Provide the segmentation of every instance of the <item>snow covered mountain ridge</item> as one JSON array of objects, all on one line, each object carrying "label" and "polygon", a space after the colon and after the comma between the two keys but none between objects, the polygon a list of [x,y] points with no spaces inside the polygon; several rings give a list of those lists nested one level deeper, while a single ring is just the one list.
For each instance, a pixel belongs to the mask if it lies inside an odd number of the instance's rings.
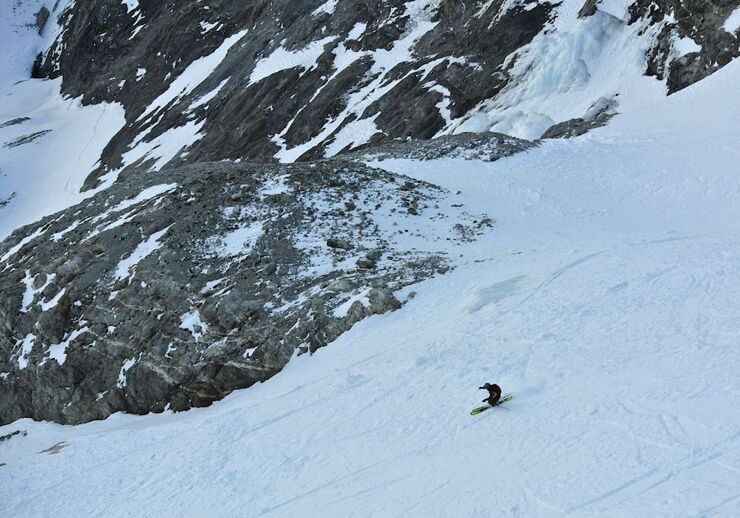
[{"label": "snow covered mountain ridge", "polygon": [[[189,163],[227,159],[288,162],[333,156],[345,150],[400,139],[423,139],[459,133],[493,131],[527,139],[579,134],[629,105],[637,77],[656,77],[654,88],[672,93],[716,71],[740,53],[737,0],[688,1],[568,0],[560,3],[510,0],[329,0],[127,1],[89,2],[37,0],[15,0],[3,4],[4,79],[5,101],[0,111],[3,170],[0,180],[0,202],[4,207],[0,235],[82,200],[81,192],[108,187],[119,175]],[[28,185],[47,190],[44,205],[36,203]],[[55,81],[13,83],[31,76]],[[65,99],[49,102],[59,92]]]},{"label": "snow covered mountain ridge", "polygon": [[[15,0],[4,5],[9,53],[0,114],[0,211],[1,261],[0,423],[27,416],[73,423],[104,417],[117,410],[144,412],[204,405],[278,372],[296,351],[316,351],[364,317],[401,306],[395,292],[460,264],[458,247],[489,232],[496,214],[469,211],[454,200],[457,192],[411,181],[402,171],[372,173],[367,166],[341,160],[465,157],[492,161],[533,148],[531,139],[578,136],[646,103],[694,84],[730,63],[740,52],[737,1],[540,1],[480,0],[303,1],[281,0],[49,2]],[[285,317],[277,308],[299,308]],[[323,180],[313,185],[310,170]]]},{"label": "snow covered mountain ridge", "polygon": [[[642,105],[629,107],[607,125],[575,139],[554,139],[494,162],[477,159],[470,150],[425,161],[380,153],[373,166],[405,175],[418,185],[436,184],[472,213],[487,212],[496,218],[494,230],[456,248],[457,269],[413,286],[416,296],[396,311],[365,319],[314,355],[295,358],[276,376],[203,409],[142,416],[120,414],[74,427],[23,419],[0,427],[0,508],[5,516],[143,516],[501,517],[691,517],[734,518],[740,515],[740,372],[738,300],[740,296],[740,131],[740,63],[736,60],[713,75],[669,97],[651,92],[646,78]],[[163,173],[148,176],[161,188],[149,192],[151,206],[130,206],[140,219],[178,203]],[[496,382],[515,397],[503,406],[473,417],[468,413],[484,397],[476,388],[484,381]],[[151,270],[153,253],[135,268]],[[301,165],[284,185],[295,187]],[[199,186],[191,182],[180,187],[184,193]],[[37,240],[35,256],[47,248]],[[129,390],[137,367],[130,368]],[[77,351],[73,341],[67,363]]]},{"label": "snow covered mountain ridge", "polygon": [[[584,116],[595,103],[621,95],[635,77],[646,73],[666,82],[667,92],[674,92],[712,73],[740,54],[740,44],[731,17],[737,1],[683,1],[569,0],[561,3],[510,0],[260,1],[167,2],[72,2],[61,14],[62,32],[34,66],[35,77],[62,77],[64,94],[83,97],[84,103],[117,102],[126,110],[126,124],[106,150],[98,174],[144,161],[157,169],[175,157],[186,162],[226,159],[278,160],[285,161],[332,156],[344,150],[393,139],[420,138],[471,131],[496,131],[527,139],[539,138],[551,125]],[[186,150],[167,144],[174,139],[188,144]]]}]

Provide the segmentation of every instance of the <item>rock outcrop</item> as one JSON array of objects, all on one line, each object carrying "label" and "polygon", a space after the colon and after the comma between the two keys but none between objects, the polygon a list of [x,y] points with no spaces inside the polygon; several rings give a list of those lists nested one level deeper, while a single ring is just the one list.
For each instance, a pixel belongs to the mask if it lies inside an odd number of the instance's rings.
[{"label": "rock outcrop", "polygon": [[484,215],[467,214],[451,194],[425,183],[343,160],[294,165],[207,163],[167,171],[159,175],[136,174],[82,204],[14,233],[0,248],[0,424],[25,416],[71,424],[101,418],[120,410],[136,413],[207,405],[230,392],[269,378],[283,367],[293,355],[318,350],[365,317],[400,308],[395,290],[445,271],[455,263],[451,254],[458,245],[489,229],[493,223]]}]

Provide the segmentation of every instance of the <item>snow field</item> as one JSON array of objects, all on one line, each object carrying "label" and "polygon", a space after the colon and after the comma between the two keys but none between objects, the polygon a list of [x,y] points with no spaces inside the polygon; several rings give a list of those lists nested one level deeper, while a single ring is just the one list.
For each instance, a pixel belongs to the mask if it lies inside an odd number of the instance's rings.
[{"label": "snow field", "polygon": [[[0,443],[0,500],[9,516],[145,515],[150,516],[529,516],[737,516],[740,512],[740,369],[738,301],[740,294],[739,114],[740,107],[727,92],[738,92],[740,63],[734,62],[704,81],[664,100],[647,99],[606,126],[578,139],[546,142],[534,150],[492,163],[455,159],[425,162],[389,161],[376,164],[459,191],[467,210],[488,213],[498,221],[492,234],[461,247],[462,267],[411,288],[418,294],[399,311],[364,320],[328,347],[294,359],[283,372],[267,382],[236,393],[209,408],[141,417],[120,415],[74,428],[23,420],[0,428],[0,436],[24,429],[29,433]],[[485,396],[476,388],[485,381],[498,382],[514,400],[474,418],[468,413]]]}]

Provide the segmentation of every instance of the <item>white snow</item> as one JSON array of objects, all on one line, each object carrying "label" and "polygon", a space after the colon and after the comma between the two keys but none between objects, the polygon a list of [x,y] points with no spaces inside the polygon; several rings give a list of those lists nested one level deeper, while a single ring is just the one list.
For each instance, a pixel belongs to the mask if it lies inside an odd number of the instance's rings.
[{"label": "white snow", "polygon": [[270,180],[263,185],[259,192],[260,197],[263,199],[268,196],[276,195],[286,193],[290,191],[290,187],[287,183],[288,175],[283,175],[281,176]]},{"label": "white snow", "polygon": [[[442,63],[465,63],[464,58],[438,58],[418,68],[411,70],[402,77],[390,81],[387,76],[398,64],[412,60],[413,49],[417,41],[437,25],[439,21],[432,21],[440,0],[413,0],[405,4],[404,9],[399,15],[409,17],[406,32],[391,48],[357,52],[351,50],[343,44],[339,44],[333,51],[334,57],[334,72],[316,92],[314,98],[343,71],[353,63],[362,58],[371,58],[373,65],[365,76],[374,78],[357,91],[351,93],[346,96],[346,105],[342,112],[333,119],[326,121],[322,130],[308,141],[292,148],[287,147],[284,137],[290,129],[295,119],[291,120],[281,132],[271,138],[281,148],[274,157],[283,162],[292,162],[333,135],[333,140],[327,147],[326,156],[332,156],[348,146],[353,147],[366,143],[378,130],[373,119],[362,119],[363,112],[377,100],[390,91],[401,81],[412,74],[420,74],[422,81],[434,67]],[[270,64],[275,68],[280,67],[278,62]],[[314,62],[321,53],[315,55]]]},{"label": "white snow", "polygon": [[[55,22],[56,18],[71,5],[71,0],[63,0],[55,4],[46,0],[7,0],[0,3],[0,49],[4,49],[0,54],[0,95],[16,82],[29,79],[31,74],[34,61],[38,53],[46,49],[59,33],[60,29]],[[35,15],[45,5],[50,11],[51,15],[40,35],[35,25],[36,19]]]},{"label": "white snow", "polygon": [[199,107],[207,104],[216,97],[229,80],[229,77],[220,83],[217,87],[201,97],[196,101],[189,107],[188,111],[191,111]]},{"label": "white snow", "polygon": [[[0,202],[14,196],[8,205],[0,208],[0,239],[4,239],[15,229],[79,202],[97,191],[79,192],[84,180],[95,167],[106,144],[125,124],[123,107],[118,104],[100,104],[83,106],[80,99],[65,98],[60,95],[61,79],[51,80],[29,79],[36,54],[47,49],[61,31],[56,21],[61,13],[71,5],[71,0],[55,2],[37,0],[9,1],[0,2],[0,118],[0,125],[15,119],[22,119],[20,123],[0,127]],[[40,36],[36,31],[34,15],[44,4],[52,13]],[[24,137],[29,141],[17,145]]]},{"label": "white snow", "polygon": [[[132,32],[132,34],[129,38],[129,40],[135,39],[136,35],[146,26],[143,24],[141,25],[137,25]],[[143,16],[141,12],[140,13],[134,23],[138,23],[142,17]]]},{"label": "white snow", "polygon": [[367,25],[366,23],[358,22],[353,27],[348,34],[348,39],[353,40],[360,38],[366,31]]},{"label": "white snow", "polygon": [[63,238],[67,234],[72,231],[76,229],[82,222],[81,220],[76,220],[66,228],[52,235],[51,238],[52,241],[56,242]]},{"label": "white snow", "polygon": [[136,143],[133,148],[122,155],[123,168],[142,159],[155,161],[150,167],[157,172],[185,149],[191,146],[203,136],[200,132],[205,123],[205,119],[198,121],[189,121],[183,125],[168,130],[150,141]]},{"label": "white snow", "polygon": [[333,14],[337,6],[338,0],[327,0],[324,4],[315,9],[312,13],[313,17],[323,13],[331,15]]},{"label": "white snow", "polygon": [[32,304],[35,295],[35,291],[32,286],[34,277],[31,275],[29,270],[26,270],[25,275],[23,282],[25,287],[23,296],[21,304],[21,312],[24,313],[28,312]]},{"label": "white snow", "polygon": [[28,334],[23,340],[16,344],[21,347],[20,352],[18,359],[18,365],[19,369],[25,369],[28,365],[28,356],[32,350],[34,343],[36,339],[36,336],[32,334]]},{"label": "white snow", "polygon": [[723,25],[723,29],[727,32],[735,34],[740,28],[740,6],[735,8],[725,21]]},{"label": "white snow", "polygon": [[[620,108],[632,102],[639,102],[648,91],[657,97],[665,95],[665,86],[657,80],[644,77],[645,54],[651,43],[654,29],[645,30],[638,24],[629,25],[618,18],[601,11],[585,19],[577,19],[577,12],[583,3],[573,0],[566,0],[556,9],[557,17],[552,23],[554,29],[542,31],[527,45],[511,56],[514,60],[509,73],[514,79],[495,100],[485,101],[465,115],[448,126],[448,133],[496,131],[527,139],[539,138],[551,124],[579,117],[600,97],[610,98],[619,93]],[[620,12],[624,5],[615,5],[611,7]]]},{"label": "white snow", "polygon": [[207,245],[210,252],[214,253],[220,257],[233,257],[241,255],[248,255],[257,241],[263,235],[263,224],[260,220],[247,225],[239,227],[220,236],[215,236],[207,240]]},{"label": "white snow", "polygon": [[683,37],[674,37],[674,49],[677,53],[679,57],[689,53],[700,52],[702,48],[691,38],[687,36]]},{"label": "white snow", "polygon": [[208,325],[202,321],[201,316],[198,309],[194,308],[189,312],[187,312],[180,316],[181,323],[179,327],[182,329],[188,330],[191,334],[196,342],[200,340],[204,334],[208,332]]},{"label": "white snow", "polygon": [[43,312],[47,311],[57,306],[58,302],[59,302],[66,291],[66,288],[62,288],[54,297],[48,301],[41,301],[39,304]]},{"label": "white snow", "polygon": [[344,302],[335,308],[332,315],[337,318],[342,318],[346,317],[350,309],[355,302],[360,302],[364,307],[369,307],[370,304],[368,296],[371,288],[366,288],[366,289],[352,295]]},{"label": "white snow", "polygon": [[0,128],[0,143],[8,143],[30,135],[39,134],[35,140],[15,146],[0,145],[0,161],[4,175],[0,175],[0,199],[5,199],[15,192],[15,196],[7,206],[0,209],[0,238],[4,238],[17,228],[79,202],[91,196],[101,189],[79,192],[85,179],[95,167],[106,144],[125,123],[123,107],[117,104],[82,105],[79,99],[63,98],[60,94],[61,79],[55,80],[27,80],[0,92],[0,122],[23,117],[31,118],[22,123]]},{"label": "white snow", "polygon": [[145,68],[138,67],[137,70],[136,76],[135,78],[137,82],[141,80],[146,75],[147,71]]},{"label": "white snow", "polygon": [[[437,104],[437,108],[445,123],[445,128],[452,123],[452,117],[450,108],[451,104],[451,92],[447,88],[435,83],[426,85],[429,90],[441,94],[440,100]],[[439,132],[440,135],[444,133],[444,129]]]},{"label": "white snow", "polygon": [[127,12],[131,12],[134,11],[139,8],[138,0],[121,0],[127,9]]},{"label": "white snow", "polygon": [[129,256],[123,259],[118,264],[114,276],[117,281],[128,277],[134,273],[133,270],[139,262],[157,250],[160,246],[159,240],[164,236],[171,226],[169,226],[164,229],[154,233],[140,243]]},{"label": "white snow", "polygon": [[39,227],[37,230],[21,239],[18,243],[9,249],[0,259],[0,263],[4,263],[12,257],[26,245],[44,233],[47,227]]},{"label": "white snow", "polygon": [[380,131],[374,120],[381,114],[377,113],[373,117],[355,120],[346,124],[335,137],[333,141],[326,147],[326,156],[334,156],[346,148],[351,149],[360,145],[368,142],[374,135]]},{"label": "white snow", "polygon": [[177,350],[177,349],[171,341],[168,345],[168,348],[166,352],[165,353],[165,357],[167,358],[171,358],[171,353]]},{"label": "white snow", "polygon": [[167,184],[159,184],[146,188],[134,197],[123,200],[113,207],[108,209],[104,212],[93,219],[93,223],[103,220],[114,214],[122,212],[134,206],[172,191],[177,188],[178,184],[176,183],[171,183]]},{"label": "white snow", "polygon": [[[130,208],[156,198],[164,194],[172,191],[179,186],[175,183],[170,184],[160,184],[145,189],[133,198],[123,200],[113,207],[107,209],[103,212],[92,219],[92,224],[109,219],[113,220],[104,225],[100,225],[93,229],[84,239],[87,240],[102,233],[128,223],[132,219],[139,213],[140,208],[135,208],[124,214],[120,213]],[[66,233],[70,229],[66,229],[62,232]],[[157,200],[153,203],[157,203],[161,200]]]},{"label": "white snow", "polygon": [[[36,276],[31,276],[30,271],[26,270],[23,282],[25,287],[20,311],[23,313],[29,312],[35,298],[36,294],[41,293],[54,281],[56,274],[51,274],[47,275],[46,280],[43,285],[36,289],[33,288],[33,281]],[[57,295],[47,302],[40,301],[39,304],[42,308],[42,311],[46,311],[56,306],[61,297],[64,293],[64,287]]]},{"label": "white snow", "polygon": [[[631,104],[607,126],[576,139],[547,141],[531,151],[492,163],[455,159],[420,162],[397,160],[377,164],[451,189],[470,212],[485,211],[497,219],[496,228],[479,241],[461,246],[461,264],[456,270],[412,287],[418,294],[399,311],[366,319],[318,353],[294,358],[281,374],[204,409],[147,416],[115,415],[105,421],[73,427],[23,420],[0,428],[0,436],[22,428],[29,434],[0,443],[0,500],[8,516],[50,516],[60,511],[69,516],[184,515],[263,516],[737,516],[740,509],[740,396],[737,301],[740,296],[740,189],[738,132],[740,106],[728,93],[740,88],[740,61],[735,61],[706,79],[665,99],[646,94],[643,105]],[[515,398],[504,406],[471,418],[469,411],[483,399],[477,387],[485,381],[497,382]],[[62,440],[68,445],[56,455],[37,454]]]},{"label": "white snow", "polygon": [[201,290],[201,293],[205,294],[212,290],[214,288],[221,284],[227,278],[221,278],[206,282],[204,286]]},{"label": "white snow", "polygon": [[154,100],[139,118],[141,120],[189,94],[212,74],[215,69],[224,59],[232,47],[246,34],[248,30],[243,30],[225,39],[221,45],[212,53],[194,61],[171,83],[167,90]]},{"label": "white snow", "polygon": [[[628,22],[629,18],[628,7],[635,2],[632,0],[600,0],[597,5],[597,9],[614,17],[624,22]],[[577,2],[572,5],[576,6]]]},{"label": "white snow", "polygon": [[89,328],[85,326],[79,329],[74,330],[64,341],[58,344],[53,344],[48,347],[46,354],[46,358],[42,361],[42,366],[47,360],[51,359],[55,360],[59,365],[63,365],[65,363],[67,355],[67,349],[72,342],[78,337],[84,333],[89,332]]},{"label": "white snow", "polygon": [[127,387],[127,377],[126,375],[128,370],[138,361],[134,358],[128,358],[123,364],[119,372],[119,375],[117,381],[117,387],[121,389]]},{"label": "white snow", "polygon": [[336,40],[336,37],[328,37],[310,43],[301,49],[295,50],[288,50],[281,46],[277,48],[268,56],[259,60],[255,65],[249,79],[250,83],[256,83],[278,72],[299,67],[307,71],[315,67],[318,59],[323,53],[326,45]]},{"label": "white snow", "polygon": [[202,34],[204,34],[222,25],[221,23],[215,22],[211,23],[203,21],[201,21],[200,24],[202,30]]}]

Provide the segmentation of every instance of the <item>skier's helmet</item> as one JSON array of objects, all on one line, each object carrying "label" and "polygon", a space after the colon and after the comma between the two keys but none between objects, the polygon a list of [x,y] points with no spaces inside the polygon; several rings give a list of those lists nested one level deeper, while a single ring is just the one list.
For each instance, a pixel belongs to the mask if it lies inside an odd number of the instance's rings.
[{"label": "skier's helmet", "polygon": [[485,383],[483,386],[484,389],[488,389],[492,387],[493,386],[489,383]]}]

